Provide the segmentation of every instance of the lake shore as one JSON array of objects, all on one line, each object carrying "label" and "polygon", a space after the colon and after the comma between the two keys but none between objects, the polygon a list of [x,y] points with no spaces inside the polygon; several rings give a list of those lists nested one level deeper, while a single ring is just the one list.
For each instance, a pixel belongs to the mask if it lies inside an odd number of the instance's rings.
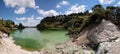
[{"label": "lake shore", "polygon": [[0,41],[0,54],[73,54],[71,53],[78,54],[89,54],[94,53],[94,51],[90,49],[82,47],[82,45],[79,45],[75,43],[77,42],[72,42],[71,40],[64,43],[60,43],[55,45],[56,46],[52,48],[48,48],[42,49],[39,51],[28,51],[23,49],[19,46],[15,44],[14,43],[14,39],[13,41],[12,37],[8,37],[7,34],[0,32],[0,38],[1,36]]},{"label": "lake shore", "polygon": [[42,49],[40,52],[39,50],[40,54],[95,54],[93,50],[89,48],[85,48],[80,45],[78,45],[74,42],[70,41],[67,42],[55,45],[55,48],[53,49]]},{"label": "lake shore", "polygon": [[83,32],[84,33],[80,35],[79,37],[80,38],[74,39],[76,41],[73,42],[73,38],[70,39],[70,40],[63,43],[60,43],[56,44],[54,48],[47,49],[43,49],[40,51],[38,51],[42,54],[95,54],[95,52],[92,48],[87,45],[85,45],[89,43],[89,40],[87,38],[88,30],[87,30]]},{"label": "lake shore", "polygon": [[8,35],[0,31],[0,54],[37,54],[36,51],[32,52],[33,51],[28,51],[23,49],[19,46],[15,44],[14,43],[14,39],[13,41],[12,37],[8,37]]}]

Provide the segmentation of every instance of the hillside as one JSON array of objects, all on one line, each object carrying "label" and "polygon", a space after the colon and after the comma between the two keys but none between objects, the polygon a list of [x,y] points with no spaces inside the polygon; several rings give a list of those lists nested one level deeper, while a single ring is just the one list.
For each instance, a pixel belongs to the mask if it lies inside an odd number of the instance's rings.
[{"label": "hillside", "polygon": [[[94,12],[90,13],[87,11],[83,13],[81,12],[82,13],[77,13],[68,15],[64,15],[54,16],[44,18],[41,22],[41,24],[40,22],[37,26],[38,30],[51,29],[64,29],[69,31],[68,34],[69,35],[71,36],[69,37],[76,38],[74,39],[78,38],[78,36],[84,29],[88,27],[89,29],[89,26],[96,25],[98,25],[102,20],[103,19],[109,20],[110,21],[116,25],[119,26],[120,24],[120,20],[119,22],[120,18],[120,7],[109,6],[105,8],[107,9],[105,9],[100,5],[95,5],[92,9],[92,11]],[[90,29],[92,29],[91,27]]]},{"label": "hillside", "polygon": [[9,32],[12,28],[16,27],[15,23],[13,21],[9,20],[0,19],[0,31],[1,31],[5,33],[9,33]]}]

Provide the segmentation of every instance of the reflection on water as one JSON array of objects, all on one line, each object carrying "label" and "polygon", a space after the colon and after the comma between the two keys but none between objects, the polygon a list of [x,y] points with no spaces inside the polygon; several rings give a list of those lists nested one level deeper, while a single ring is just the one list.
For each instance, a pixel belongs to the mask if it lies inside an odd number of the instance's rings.
[{"label": "reflection on water", "polygon": [[13,36],[13,40],[14,39],[16,44],[21,46],[23,48],[29,50],[40,50],[38,49],[46,48],[50,46],[50,47],[58,43],[62,43],[70,39],[64,35],[68,32],[67,31],[61,30],[51,30],[39,31],[35,28],[26,28],[22,30],[12,30],[11,32],[11,36]]},{"label": "reflection on water", "polygon": [[[22,47],[27,49],[27,47],[29,51],[29,48],[36,50],[41,48],[45,45],[41,45],[38,41],[37,43],[37,40],[31,39],[30,38],[26,39],[17,37],[14,37],[14,38],[16,42],[16,44],[21,45],[19,46],[23,46]],[[21,40],[23,41],[20,41]],[[31,43],[31,44],[30,45],[30,43]]]}]

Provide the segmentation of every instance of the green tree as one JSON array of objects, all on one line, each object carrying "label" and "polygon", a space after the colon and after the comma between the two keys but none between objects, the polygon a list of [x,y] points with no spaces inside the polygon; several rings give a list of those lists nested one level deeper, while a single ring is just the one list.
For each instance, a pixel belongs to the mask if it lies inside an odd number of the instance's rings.
[{"label": "green tree", "polygon": [[98,5],[100,4],[96,5],[92,8],[93,12],[91,16],[90,15],[89,23],[93,24],[94,23],[100,23],[101,22],[104,17],[105,19],[105,12],[104,8],[100,5]]},{"label": "green tree", "polygon": [[116,24],[116,25],[120,25],[120,7],[108,6],[106,9],[105,15],[106,13],[107,20],[109,20]]},{"label": "green tree", "polygon": [[3,24],[7,27],[12,28],[16,25],[15,24],[13,21],[9,20],[4,20]]},{"label": "green tree", "polygon": [[24,29],[25,28],[22,23],[19,23],[18,28],[19,29]]}]

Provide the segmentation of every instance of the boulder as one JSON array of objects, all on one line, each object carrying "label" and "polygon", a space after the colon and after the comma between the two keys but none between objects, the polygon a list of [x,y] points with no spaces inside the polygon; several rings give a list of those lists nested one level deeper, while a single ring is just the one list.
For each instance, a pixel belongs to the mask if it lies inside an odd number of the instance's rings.
[{"label": "boulder", "polygon": [[93,42],[93,45],[97,45],[98,47],[96,53],[97,54],[120,54],[120,50],[119,52],[120,48],[120,32],[117,27],[117,26],[112,23],[109,21],[103,20],[101,23],[91,30],[89,34],[88,35],[88,39],[89,39],[92,44]]},{"label": "boulder", "polygon": [[[99,44],[98,50],[96,54],[120,54],[120,50],[119,52],[120,48],[120,41],[117,41],[113,42],[104,42]],[[116,39],[119,40],[120,40],[120,39]]]},{"label": "boulder", "polygon": [[0,31],[0,38],[8,37],[8,35],[7,34]]},{"label": "boulder", "polygon": [[88,38],[90,41],[91,42],[94,44],[98,44],[104,42],[109,42],[113,41],[118,38],[120,37],[120,33],[116,25],[115,25],[109,21],[105,20],[102,20],[102,22],[90,31],[88,35]]}]

